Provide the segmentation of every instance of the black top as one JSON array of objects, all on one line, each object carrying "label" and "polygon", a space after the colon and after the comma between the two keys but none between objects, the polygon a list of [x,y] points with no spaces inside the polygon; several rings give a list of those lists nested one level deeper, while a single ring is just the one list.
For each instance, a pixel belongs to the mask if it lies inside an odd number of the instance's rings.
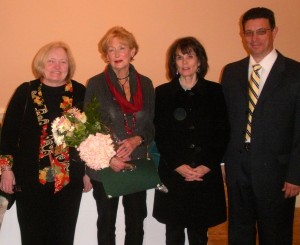
[{"label": "black top", "polygon": [[[0,154],[5,155],[12,155],[14,159],[13,171],[18,185],[30,184],[35,183],[39,183],[38,176],[39,178],[39,151],[41,130],[37,120],[33,102],[29,91],[37,88],[40,84],[40,80],[31,81],[30,90],[28,82],[21,84],[16,90],[11,99],[6,112],[3,124],[0,148]],[[43,94],[49,113],[51,121],[56,117],[60,115],[59,105],[63,88],[59,87],[55,88],[47,86],[43,84],[42,89]],[[84,163],[79,160],[76,149],[72,148],[70,150],[70,181],[81,181],[84,174]],[[83,104],[85,88],[82,84],[72,80],[73,92],[73,105],[81,109]],[[26,110],[24,110],[27,103]]]}]

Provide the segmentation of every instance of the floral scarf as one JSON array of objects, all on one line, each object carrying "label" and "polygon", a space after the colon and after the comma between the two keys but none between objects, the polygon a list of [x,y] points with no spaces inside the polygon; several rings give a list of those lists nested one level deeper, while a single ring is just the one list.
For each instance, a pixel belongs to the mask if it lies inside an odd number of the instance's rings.
[{"label": "floral scarf", "polygon": [[[39,171],[39,183],[44,184],[54,181],[55,185],[55,193],[59,191],[70,182],[69,173],[69,147],[62,148],[55,145],[52,133],[49,133],[51,127],[47,107],[46,107],[42,92],[42,83],[40,83],[37,89],[33,89],[31,92],[32,99],[35,106],[35,110],[37,117],[39,125],[41,128],[39,159],[40,160]],[[67,82],[65,86],[64,93],[62,97],[62,101],[59,105],[63,113],[72,107],[73,97],[73,88],[71,82]],[[41,159],[48,157],[50,162],[50,166],[43,166],[41,163]]]}]

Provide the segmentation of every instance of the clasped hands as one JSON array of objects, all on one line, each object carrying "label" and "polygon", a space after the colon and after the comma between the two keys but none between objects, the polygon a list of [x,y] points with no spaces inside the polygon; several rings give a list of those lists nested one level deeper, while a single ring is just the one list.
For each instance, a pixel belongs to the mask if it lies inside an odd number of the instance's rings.
[{"label": "clasped hands", "polygon": [[118,148],[116,152],[116,154],[110,161],[110,166],[115,172],[119,172],[127,168],[131,168],[131,164],[125,162],[131,160],[131,155],[134,150],[141,144],[141,137],[139,136],[133,136],[133,137],[117,142],[118,146]]},{"label": "clasped hands", "polygon": [[194,168],[193,168],[186,164],[183,164],[175,169],[175,171],[179,173],[183,178],[184,176],[185,181],[203,181],[203,179],[204,175],[211,171],[210,170],[208,167],[207,167],[203,165],[200,165]]}]

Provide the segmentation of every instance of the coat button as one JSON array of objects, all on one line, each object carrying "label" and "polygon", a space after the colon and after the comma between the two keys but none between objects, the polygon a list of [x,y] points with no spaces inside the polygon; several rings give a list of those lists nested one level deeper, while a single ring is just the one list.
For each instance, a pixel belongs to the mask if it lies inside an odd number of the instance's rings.
[{"label": "coat button", "polygon": [[190,130],[195,130],[195,126],[193,125],[191,125],[187,128]]},{"label": "coat button", "polygon": [[197,153],[201,152],[202,148],[199,146],[198,145],[195,149],[195,150]]}]

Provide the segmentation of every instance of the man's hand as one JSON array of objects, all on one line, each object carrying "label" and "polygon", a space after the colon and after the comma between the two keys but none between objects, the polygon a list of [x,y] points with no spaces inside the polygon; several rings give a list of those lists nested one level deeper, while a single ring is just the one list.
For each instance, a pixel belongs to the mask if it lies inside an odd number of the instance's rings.
[{"label": "man's hand", "polygon": [[288,198],[293,197],[299,195],[300,190],[300,186],[285,182],[284,186],[282,190],[284,193],[285,198]]}]

